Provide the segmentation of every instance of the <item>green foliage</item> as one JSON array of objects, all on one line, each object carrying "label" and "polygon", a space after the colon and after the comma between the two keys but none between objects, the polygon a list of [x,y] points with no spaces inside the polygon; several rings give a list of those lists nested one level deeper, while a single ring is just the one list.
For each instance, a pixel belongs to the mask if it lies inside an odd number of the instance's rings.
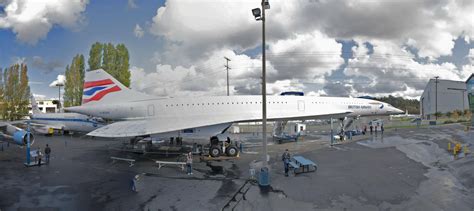
[{"label": "green foliage", "polygon": [[465,109],[463,112],[463,116],[469,118],[471,118],[472,114],[472,113],[469,109]]},{"label": "green foliage", "polygon": [[453,112],[446,112],[446,116],[449,118],[451,118],[453,116]]},{"label": "green foliage", "polygon": [[465,109],[464,111],[463,109],[463,116],[469,116],[470,112],[470,110],[469,109]]},{"label": "green foliage", "polygon": [[85,70],[85,63],[83,55],[76,55],[73,59],[71,65],[66,67],[65,75],[66,79],[64,97],[64,105],[65,107],[81,105],[82,99]]},{"label": "green foliage", "polygon": [[443,114],[441,112],[438,112],[434,113],[434,116],[438,117],[438,118],[442,116]]},{"label": "green foliage", "polygon": [[128,50],[124,44],[119,44],[115,46],[111,43],[103,44],[97,42],[92,45],[89,55],[89,59],[88,61],[90,70],[102,68],[124,85],[128,87],[130,86],[130,77],[131,75],[129,69],[129,54]]},{"label": "green foliage", "polygon": [[456,114],[458,117],[463,116],[463,111],[461,110],[454,110],[453,113],[457,113]]},{"label": "green foliage", "polygon": [[452,111],[452,118],[457,119],[459,118],[458,112],[454,111],[453,113]]},{"label": "green foliage", "polygon": [[28,69],[26,64],[15,64],[7,68],[3,73],[3,78],[1,91],[2,107],[1,109],[3,118],[12,121],[18,119],[28,113],[28,106],[29,102],[30,90],[28,83]]},{"label": "green foliage", "polygon": [[376,98],[374,99],[383,102],[385,102],[390,104],[393,106],[402,110],[408,110],[408,113],[413,114],[419,114],[420,112],[420,107],[419,109],[420,104],[419,100],[413,99],[414,100],[406,99],[405,99],[401,97],[395,97],[391,95],[387,96],[389,97]]},{"label": "green foliage", "polygon": [[89,70],[95,70],[100,68],[102,64],[102,58],[103,44],[96,42],[91,47],[89,54],[89,61],[88,59]]}]

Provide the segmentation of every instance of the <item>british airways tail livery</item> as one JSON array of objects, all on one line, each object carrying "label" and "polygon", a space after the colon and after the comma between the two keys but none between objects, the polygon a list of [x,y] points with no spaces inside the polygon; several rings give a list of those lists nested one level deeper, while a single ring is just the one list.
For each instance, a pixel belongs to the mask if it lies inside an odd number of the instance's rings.
[{"label": "british airways tail livery", "polygon": [[[177,134],[183,135],[190,134],[201,137],[212,137],[224,132],[232,123],[261,121],[262,102],[261,96],[253,95],[200,97],[172,98],[160,98],[140,93],[127,88],[103,70],[86,71],[84,87],[84,104],[81,106],[65,108],[65,110],[119,121],[100,128],[88,134],[92,136],[107,137],[129,137],[150,135]],[[376,115],[386,115],[402,113],[402,111],[388,104],[374,100],[355,98],[298,96],[267,96],[267,117],[269,121],[284,120],[298,120],[336,118]]]}]

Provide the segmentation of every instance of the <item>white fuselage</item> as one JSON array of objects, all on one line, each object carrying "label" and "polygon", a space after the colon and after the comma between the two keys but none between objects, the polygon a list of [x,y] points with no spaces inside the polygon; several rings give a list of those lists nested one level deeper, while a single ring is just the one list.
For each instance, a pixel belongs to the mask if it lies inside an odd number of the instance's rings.
[{"label": "white fuselage", "polygon": [[[162,99],[152,99],[136,101],[132,101],[118,104],[96,105],[82,108],[74,111],[113,120],[130,120],[135,119],[158,118],[165,116],[174,116],[179,119],[182,116],[197,116],[204,113],[211,115],[238,115],[242,113],[261,113],[262,105],[261,96],[221,96],[217,97],[170,98]],[[270,120],[279,119],[283,116],[289,116],[293,113],[297,116],[301,116],[302,113],[320,110],[329,109],[350,111],[352,113],[343,116],[360,116],[383,115],[397,114],[401,111],[388,104],[373,100],[357,98],[327,97],[291,96],[267,96],[267,118]],[[330,116],[321,116],[321,118],[330,117]]]},{"label": "white fuselage", "polygon": [[[190,122],[211,119],[217,122],[221,118],[232,119],[233,121],[227,124],[211,125],[199,128],[189,128],[197,131],[202,129],[202,136],[214,135],[218,134],[233,123],[240,122],[261,121],[262,116],[261,113],[262,109],[261,96],[220,96],[216,97],[169,98],[155,99],[148,99],[136,101],[123,102],[119,104],[105,104],[76,107],[72,111],[113,120],[129,120],[163,118],[174,119],[187,118]],[[295,96],[267,96],[267,116],[268,120],[292,120],[337,118],[363,116],[380,115],[387,115],[400,113],[401,111],[388,104],[373,100],[357,98],[325,97]],[[175,134],[186,135],[186,130],[168,132],[162,136]],[[167,124],[173,124],[172,120]],[[194,131],[192,135],[197,135]],[[307,116],[302,119],[301,116]]]},{"label": "white fuselage", "polygon": [[59,129],[68,131],[85,132],[90,132],[102,126],[102,124],[88,117],[88,116],[76,113],[36,113],[31,116],[31,122],[34,123],[44,125],[44,127],[50,127],[54,129]]}]

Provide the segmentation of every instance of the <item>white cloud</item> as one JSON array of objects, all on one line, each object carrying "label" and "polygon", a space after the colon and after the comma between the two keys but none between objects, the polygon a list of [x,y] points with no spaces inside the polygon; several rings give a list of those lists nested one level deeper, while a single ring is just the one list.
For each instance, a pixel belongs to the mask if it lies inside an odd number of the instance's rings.
[{"label": "white cloud", "polygon": [[47,0],[6,0],[5,3],[4,14],[0,14],[0,29],[11,29],[17,36],[18,40],[31,44],[36,44],[40,39],[44,39],[51,28],[55,25],[70,28],[77,26],[77,23],[81,21],[81,15],[85,10],[88,0],[57,0],[53,1]]},{"label": "white cloud", "polygon": [[349,93],[360,95],[369,95],[382,96],[390,94],[397,96],[413,97],[420,96],[429,79],[439,75],[441,79],[457,80],[465,80],[466,71],[458,69],[454,64],[450,63],[435,64],[433,63],[422,64],[415,61],[415,56],[407,50],[400,48],[391,42],[383,41],[372,41],[374,54],[367,54],[368,50],[361,40],[358,47],[353,48],[354,57],[348,61],[350,62],[343,72],[354,80],[353,90]]},{"label": "white cloud", "polygon": [[45,61],[42,57],[38,56],[33,56],[31,59],[31,67],[36,68],[42,71],[43,73],[48,74],[52,72],[58,68],[64,67],[64,65],[59,61]]},{"label": "white cloud", "polygon": [[[193,65],[187,68],[182,66],[173,67],[170,65],[164,65],[158,64],[155,71],[149,72],[145,72],[143,68],[135,67],[131,67],[132,79],[132,88],[155,95],[176,97],[179,96],[226,95],[226,71],[224,67],[225,61],[223,55],[231,59],[229,65],[232,69],[229,72],[229,77],[230,91],[232,95],[239,94],[257,94],[261,93],[261,58],[253,59],[246,55],[240,54],[236,54],[229,50],[220,50],[212,53],[209,58],[198,61]],[[293,80],[278,80],[268,81],[267,86],[267,93],[272,94],[278,94],[283,91],[294,90],[301,90],[305,87],[295,79]],[[267,75],[274,78],[277,73],[270,62],[267,65]]]},{"label": "white cloud", "polygon": [[134,33],[135,37],[140,38],[142,38],[144,35],[144,31],[142,27],[138,24],[136,24],[134,29]]},{"label": "white cloud", "polygon": [[269,45],[269,53],[268,57],[277,71],[278,74],[275,77],[280,80],[296,78],[300,79],[313,80],[330,73],[344,63],[343,57],[338,56],[341,54],[342,44],[336,42],[334,39],[330,38],[318,31],[315,31],[304,34],[296,34],[288,39],[281,39]]},{"label": "white cloud", "polygon": [[66,77],[63,75],[58,75],[56,80],[50,83],[49,87],[64,86],[66,81]]},{"label": "white cloud", "polygon": [[327,93],[323,90],[319,90],[315,91],[311,91],[305,94],[308,96],[327,96]]},{"label": "white cloud", "polygon": [[[390,41],[401,47],[405,45],[410,45],[418,49],[421,57],[437,58],[441,55],[450,55],[454,44],[453,40],[460,36],[469,37],[474,37],[474,20],[472,14],[474,10],[474,1],[429,1],[415,1],[409,0],[376,2],[372,1],[351,1],[339,0],[301,1],[291,2],[280,0],[273,0],[271,4],[271,9],[267,11],[267,37],[270,42],[290,38],[294,33],[301,34],[310,33],[316,30],[336,39],[347,39],[360,38],[368,40],[374,39]],[[214,1],[208,0],[199,1],[185,0],[168,0],[165,6],[159,8],[150,28],[152,34],[163,37],[170,42],[167,51],[160,54],[166,61],[172,59],[174,55],[182,55],[180,60],[184,58],[192,60],[198,56],[209,51],[226,47],[239,51],[255,47],[260,42],[260,23],[255,21],[250,12],[251,8],[258,7],[258,3],[247,1],[242,2],[230,1],[223,1],[218,4]]]},{"label": "white cloud", "polygon": [[33,93],[33,98],[34,96],[35,100],[41,100],[46,99],[46,95],[38,94]]},{"label": "white cloud", "polygon": [[[393,94],[399,96],[414,97],[418,96],[429,78],[437,75],[447,79],[459,80],[471,70],[470,65],[459,69],[450,63],[438,64],[437,59],[443,55],[451,55],[455,38],[462,37],[469,41],[474,36],[473,1],[462,0],[458,1],[452,0],[439,1],[431,0],[414,1],[410,0],[392,1],[348,1],[344,0],[294,1],[271,0],[271,9],[267,11],[267,59],[269,92],[274,93],[288,88],[288,80],[305,90],[317,89],[310,94],[319,95],[382,95]],[[232,60],[231,83],[233,94],[258,94],[260,90],[260,55],[249,57],[241,54],[246,51],[254,52],[261,42],[261,22],[256,22],[251,14],[250,9],[260,6],[258,2],[244,1],[223,1],[218,4],[211,0],[194,1],[190,0],[168,0],[165,6],[158,8],[150,28],[151,34],[163,38],[166,47],[153,55],[157,66],[157,72],[148,73],[143,70],[143,75],[155,74],[162,79],[166,76],[159,73],[165,70],[179,78],[174,83],[183,84],[155,92],[169,96],[193,93],[193,89],[202,94],[225,94],[225,78],[222,58],[228,51],[233,56],[241,58]],[[342,45],[335,40],[356,40],[359,46],[353,49],[356,56],[349,61],[349,65],[343,72],[352,79],[347,78],[338,82],[330,81],[325,83],[326,88],[303,85],[307,83],[321,83],[324,78],[333,74],[344,62],[340,55]],[[427,62],[419,62],[412,53],[404,49],[408,47],[415,49],[419,57],[427,57]],[[364,41],[374,45],[375,55],[369,55],[371,50],[363,46]],[[143,80],[152,80],[145,76]]]},{"label": "white cloud", "polygon": [[473,65],[474,63],[474,48],[470,49],[469,48],[469,52],[467,56],[467,57]]}]

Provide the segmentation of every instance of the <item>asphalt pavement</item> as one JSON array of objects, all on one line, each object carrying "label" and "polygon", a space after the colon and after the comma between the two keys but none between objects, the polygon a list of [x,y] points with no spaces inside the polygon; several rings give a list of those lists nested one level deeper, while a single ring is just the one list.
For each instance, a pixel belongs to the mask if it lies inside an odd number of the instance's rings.
[{"label": "asphalt pavement", "polygon": [[[24,167],[25,149],[17,146],[4,144],[4,151],[0,151],[0,210],[7,210],[472,210],[474,206],[474,161],[472,153],[455,158],[447,150],[447,143],[454,140],[470,146],[474,150],[474,131],[466,132],[460,124],[441,126],[388,130],[383,134],[360,136],[338,145],[330,146],[327,136],[309,137],[302,141],[269,145],[271,186],[267,188],[260,188],[256,182],[250,180],[250,169],[256,166],[254,162],[262,157],[258,146],[249,149],[236,160],[201,162],[195,156],[193,175],[188,175],[177,166],[166,166],[158,169],[155,160],[175,161],[177,157],[153,156],[121,152],[116,150],[122,141],[76,136],[37,136],[33,148],[51,145],[52,155],[50,164],[39,167]],[[319,169],[315,172],[284,176],[281,154],[287,147],[292,155],[301,155],[317,163]],[[125,162],[112,162],[111,156],[135,159],[135,165],[131,167]],[[131,191],[130,182],[135,175],[139,175],[136,192]]]}]

